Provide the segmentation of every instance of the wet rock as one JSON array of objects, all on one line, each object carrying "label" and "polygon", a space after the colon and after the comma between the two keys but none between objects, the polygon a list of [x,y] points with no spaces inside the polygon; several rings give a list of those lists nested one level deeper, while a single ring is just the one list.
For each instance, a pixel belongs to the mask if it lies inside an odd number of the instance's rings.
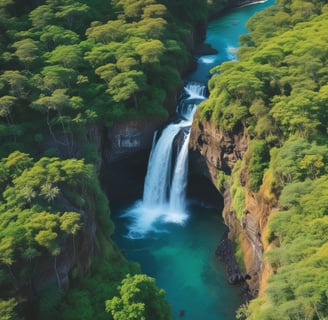
[{"label": "wet rock", "polygon": [[241,270],[234,256],[231,242],[228,238],[228,230],[223,236],[221,239],[219,244],[216,250],[216,254],[224,264],[226,269],[226,272],[228,277],[229,283],[233,284],[237,284],[244,283],[245,281],[245,276]]},{"label": "wet rock", "polygon": [[226,273],[228,278],[228,282],[233,285],[240,285],[242,288],[243,300],[248,301],[254,297],[251,289],[248,285],[246,281],[250,279],[250,275],[246,274],[242,272],[234,256],[231,240],[228,237],[229,231],[226,231],[222,237],[215,252],[224,265],[226,270]]},{"label": "wet rock", "polygon": [[218,53],[218,50],[214,49],[211,45],[204,43],[200,43],[195,47],[194,54],[203,56],[204,55],[214,55]]}]

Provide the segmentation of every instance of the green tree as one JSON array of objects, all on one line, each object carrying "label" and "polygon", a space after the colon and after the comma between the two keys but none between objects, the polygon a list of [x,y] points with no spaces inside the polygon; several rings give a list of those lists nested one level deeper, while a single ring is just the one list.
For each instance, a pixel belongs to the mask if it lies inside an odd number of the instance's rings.
[{"label": "green tree", "polygon": [[290,134],[297,133],[302,137],[306,137],[315,133],[320,123],[318,119],[317,114],[318,107],[313,101],[313,93],[307,90],[303,90],[302,93],[297,93],[297,94],[286,97],[285,96],[274,99],[275,104],[270,112],[273,117],[277,122],[280,125]]},{"label": "green tree", "polygon": [[29,17],[31,19],[33,26],[37,28],[41,28],[45,27],[53,22],[54,22],[55,16],[53,11],[50,5],[40,5],[32,11],[30,12]]},{"label": "green tree", "polygon": [[59,194],[60,193],[60,189],[52,183],[48,181],[42,185],[40,195],[44,196],[46,200],[50,202],[54,200]]},{"label": "green tree", "polygon": [[138,35],[150,40],[153,39],[161,39],[163,35],[167,25],[167,21],[165,19],[161,18],[145,18],[138,23],[138,27],[136,31]]},{"label": "green tree", "polygon": [[132,70],[127,72],[120,73],[112,78],[109,84],[108,92],[112,94],[114,100],[118,102],[121,101],[125,101],[133,98],[134,105],[137,110],[138,106],[137,93],[140,92],[146,88],[146,78],[143,72],[141,71]]},{"label": "green tree", "polygon": [[16,98],[26,98],[28,93],[30,89],[28,82],[30,80],[24,74],[18,71],[14,70],[6,70],[0,76],[0,88],[2,86],[8,90],[9,95],[10,95]]},{"label": "green tree", "polygon": [[13,285],[16,290],[18,289],[18,285],[16,277],[13,272],[11,268],[14,262],[14,239],[11,237],[5,237],[1,239],[0,240],[0,264],[5,265],[7,268],[10,275],[11,276]]},{"label": "green tree", "polygon": [[33,160],[28,154],[18,151],[14,151],[16,152],[11,153],[8,157],[4,159],[6,168],[8,168],[8,169],[12,178],[16,178],[22,174],[25,169],[30,169],[33,165]]},{"label": "green tree", "polygon": [[158,40],[152,40],[144,43],[139,44],[136,48],[136,52],[141,56],[141,62],[144,63],[159,63],[161,55],[165,52],[165,48],[162,42]]},{"label": "green tree", "polygon": [[81,66],[82,62],[82,53],[81,48],[77,45],[61,45],[56,47],[53,51],[48,54],[47,55],[48,61],[52,64],[58,64],[62,66],[62,67],[76,69]]},{"label": "green tree", "polygon": [[162,4],[158,4],[150,4],[145,7],[144,6],[142,18],[155,18],[160,17],[162,18],[166,16],[167,12],[167,8]]},{"label": "green tree", "polygon": [[84,320],[95,319],[95,314],[94,309],[92,305],[90,295],[88,290],[81,291],[83,290],[72,289],[68,294],[66,302],[63,307],[64,309],[62,313],[64,319],[79,320]]},{"label": "green tree", "polygon": [[61,223],[60,228],[65,232],[70,235],[72,235],[73,247],[74,252],[73,253],[73,259],[75,259],[76,255],[76,250],[75,237],[79,230],[81,229],[80,214],[76,212],[65,212],[60,218]]},{"label": "green tree", "polygon": [[112,63],[108,63],[97,68],[96,71],[96,72],[99,76],[99,77],[105,81],[109,84],[112,79],[118,74],[118,72],[116,64]]},{"label": "green tree", "polygon": [[264,170],[268,167],[269,161],[269,149],[267,145],[264,141],[258,140],[252,140],[249,147],[248,154],[244,156],[248,164],[249,180],[247,183],[251,191],[258,191],[258,190],[262,183],[262,179],[264,174]]},{"label": "green tree", "polygon": [[56,17],[64,20],[69,30],[70,29],[77,29],[81,26],[83,22],[86,17],[89,10],[89,6],[87,4],[75,1],[67,1],[66,3],[62,5],[57,7],[57,11],[55,14]]},{"label": "green tree", "polygon": [[86,30],[86,35],[90,38],[94,39],[98,42],[100,42],[103,44],[107,44],[111,42],[119,42],[123,40],[125,35],[124,33],[126,26],[123,20],[114,20],[113,21],[109,21],[105,24],[101,24],[94,22],[93,22],[91,27]]},{"label": "green tree", "polygon": [[58,236],[58,234],[50,230],[40,230],[35,237],[36,242],[43,247],[44,247],[50,251],[52,253],[56,253],[59,248],[55,240]]},{"label": "green tree", "polygon": [[299,196],[300,197],[299,202],[303,212],[306,214],[310,214],[315,217],[320,217],[328,214],[328,191],[326,187],[328,180],[328,176],[325,175],[312,182],[311,187],[312,188],[308,188],[308,193],[300,193]]},{"label": "green tree", "polygon": [[14,309],[17,305],[17,303],[14,298],[7,300],[0,300],[0,319],[3,320],[11,320],[16,319],[17,314],[16,313],[14,310]]},{"label": "green tree", "polygon": [[77,44],[79,41],[79,35],[71,30],[66,29],[60,26],[54,25],[48,25],[43,28],[43,32],[40,36],[40,41],[46,46],[49,51],[60,45],[70,45]]},{"label": "green tree", "polygon": [[15,103],[17,100],[17,98],[12,96],[2,96],[0,99],[0,118],[6,118],[6,120],[8,124],[13,123],[13,121],[11,115],[12,109],[15,104]]},{"label": "green tree", "polygon": [[149,320],[153,319],[160,320],[171,319],[170,307],[165,299],[165,294],[163,289],[158,289],[155,284],[155,279],[141,274],[133,276],[128,275],[125,279],[123,279],[119,288],[120,296],[106,301],[106,311],[111,313],[114,319],[115,320]]},{"label": "green tree", "polygon": [[[41,96],[40,98],[33,102],[31,106],[36,110],[46,113],[46,122],[48,126],[51,135],[55,142],[66,146],[70,147],[71,142],[69,136],[69,128],[67,128],[65,123],[67,119],[62,116],[62,110],[69,107],[69,96],[66,95],[66,89],[57,89],[53,91],[52,96]],[[52,110],[56,112],[58,116],[58,121],[61,125],[63,135],[64,133],[65,140],[64,142],[56,138],[55,132],[53,129],[53,125],[54,121],[50,119],[50,113]]]},{"label": "green tree", "polygon": [[119,0],[115,1],[117,6],[122,7],[124,11],[124,13],[127,19],[138,20],[142,15],[144,7],[145,9],[148,5],[155,4],[154,0],[142,0],[135,2],[137,1],[129,0]]},{"label": "green tree", "polygon": [[54,65],[50,66],[45,66],[41,72],[42,77],[40,83],[40,89],[44,92],[51,93],[57,89],[63,89],[70,88],[72,84],[76,82],[77,74],[75,70],[71,68],[67,68],[59,65]]},{"label": "green tree", "polygon": [[35,40],[28,38],[25,39],[17,41],[13,44],[13,47],[16,48],[15,54],[19,60],[23,63],[26,70],[29,70],[30,65],[38,58],[38,51],[39,53],[38,44]]}]

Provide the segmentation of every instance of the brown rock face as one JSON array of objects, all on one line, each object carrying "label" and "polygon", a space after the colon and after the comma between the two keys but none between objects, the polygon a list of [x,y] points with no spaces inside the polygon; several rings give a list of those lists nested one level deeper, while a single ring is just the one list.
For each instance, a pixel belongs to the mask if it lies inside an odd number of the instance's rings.
[{"label": "brown rock face", "polygon": [[118,123],[106,129],[106,133],[102,149],[103,159],[103,164],[100,177],[103,185],[109,198],[110,202],[120,202],[133,201],[142,196],[144,177],[145,177],[149,155],[153,140],[154,132],[163,128],[166,119],[153,117],[146,119],[134,119],[128,120],[122,123]]},{"label": "brown rock face", "polygon": [[[202,121],[197,114],[192,127],[190,142],[190,150],[191,170],[198,174],[202,173],[206,177],[218,188],[217,183],[218,172],[222,171],[226,174],[230,174],[237,160],[242,158],[248,147],[249,138],[246,132],[242,126],[231,132],[227,132],[215,126],[214,124],[207,121]],[[257,296],[261,279],[263,248],[261,238],[262,231],[266,223],[267,217],[271,209],[260,194],[255,194],[245,189],[245,206],[242,218],[238,219],[232,207],[232,198],[230,190],[230,184],[226,183],[224,190],[219,190],[223,196],[224,200],[224,207],[222,215],[226,224],[229,228],[228,238],[231,240],[238,238],[243,251],[246,276],[246,279],[250,289],[250,296]],[[229,278],[234,275],[228,272]],[[238,177],[242,180],[243,177]]]},{"label": "brown rock face", "polygon": [[249,276],[247,282],[250,289],[250,297],[254,297],[258,296],[260,288],[263,268],[263,255],[262,232],[266,224],[268,214],[271,210],[269,205],[260,194],[254,193],[246,190],[245,199],[245,206],[242,218],[239,220],[236,216],[235,212],[231,209],[231,196],[229,188],[226,191],[225,203],[226,203],[223,213],[225,223],[229,226],[231,239],[238,237],[241,239],[241,246],[243,253],[246,272]]},{"label": "brown rock face", "polygon": [[126,121],[123,123],[119,123],[111,127],[107,128],[107,132],[103,151],[104,153],[104,158],[109,162],[117,161],[135,153],[141,150],[149,149],[151,146],[154,132],[165,124],[165,119],[161,118],[152,118],[150,119],[134,119]]},{"label": "brown rock face", "polygon": [[191,163],[193,169],[204,174],[216,185],[217,174],[219,170],[229,175],[236,161],[241,158],[246,151],[248,146],[248,137],[244,132],[243,128],[238,128],[241,130],[236,130],[232,132],[226,132],[207,121],[201,121],[196,114],[192,127],[190,139]]}]

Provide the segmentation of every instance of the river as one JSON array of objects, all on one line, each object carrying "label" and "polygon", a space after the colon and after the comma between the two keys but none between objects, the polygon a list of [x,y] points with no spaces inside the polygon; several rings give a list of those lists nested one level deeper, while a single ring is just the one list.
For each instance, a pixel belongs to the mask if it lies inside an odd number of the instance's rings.
[{"label": "river", "polygon": [[[157,286],[163,288],[172,307],[172,318],[191,320],[226,320],[235,319],[235,311],[242,302],[241,288],[229,285],[222,265],[215,255],[215,249],[226,228],[217,209],[209,208],[191,199],[185,198],[185,194],[188,151],[187,147],[192,116],[198,103],[206,99],[201,83],[208,82],[210,69],[223,62],[236,59],[235,51],[238,46],[239,35],[247,32],[245,22],[255,13],[274,3],[272,0],[266,2],[250,5],[230,11],[209,24],[205,42],[218,50],[218,54],[199,57],[197,70],[186,77],[187,84],[184,91],[183,106],[177,109],[181,119],[170,125],[160,134],[155,137],[147,172],[143,199],[117,207],[112,206],[113,218],[116,226],[115,241],[129,260],[140,262],[142,272],[156,278]],[[180,131],[180,147],[174,149],[172,145]]]}]

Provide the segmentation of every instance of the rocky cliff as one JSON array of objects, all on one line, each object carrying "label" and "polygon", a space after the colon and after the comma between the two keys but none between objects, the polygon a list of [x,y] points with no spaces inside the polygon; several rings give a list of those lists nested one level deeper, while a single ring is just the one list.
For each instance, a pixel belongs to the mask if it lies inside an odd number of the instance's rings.
[{"label": "rocky cliff", "polygon": [[[227,270],[229,278],[232,283],[239,281],[241,277],[246,280],[249,286],[251,298],[257,296],[259,291],[263,266],[262,258],[263,250],[261,235],[266,223],[267,216],[271,209],[268,203],[260,193],[254,193],[245,189],[245,205],[241,218],[237,216],[232,204],[233,199],[231,189],[233,182],[231,174],[235,165],[238,160],[242,159],[248,148],[249,138],[244,127],[241,125],[230,132],[225,131],[217,127],[212,123],[200,119],[199,115],[196,114],[191,131],[190,146],[190,152],[191,170],[195,173],[204,175],[218,190],[222,194],[224,201],[223,217],[226,224],[229,228],[228,239],[232,240],[232,243],[236,243],[243,255],[243,262],[245,270],[242,272],[235,266],[234,259],[232,260],[228,257],[231,250],[228,251],[226,242],[222,241],[223,249],[218,248],[218,251],[227,264]],[[245,186],[245,177],[242,173],[238,175],[233,175],[235,179],[239,179],[240,184]],[[218,180],[219,176],[223,173],[228,177],[222,185]]]},{"label": "rocky cliff", "polygon": [[106,136],[104,140],[103,157],[108,163],[120,160],[141,150],[145,150],[150,149],[152,142],[154,132],[165,124],[165,119],[161,118],[144,118],[142,119],[133,119],[120,123],[114,125],[110,127],[106,128]]}]

